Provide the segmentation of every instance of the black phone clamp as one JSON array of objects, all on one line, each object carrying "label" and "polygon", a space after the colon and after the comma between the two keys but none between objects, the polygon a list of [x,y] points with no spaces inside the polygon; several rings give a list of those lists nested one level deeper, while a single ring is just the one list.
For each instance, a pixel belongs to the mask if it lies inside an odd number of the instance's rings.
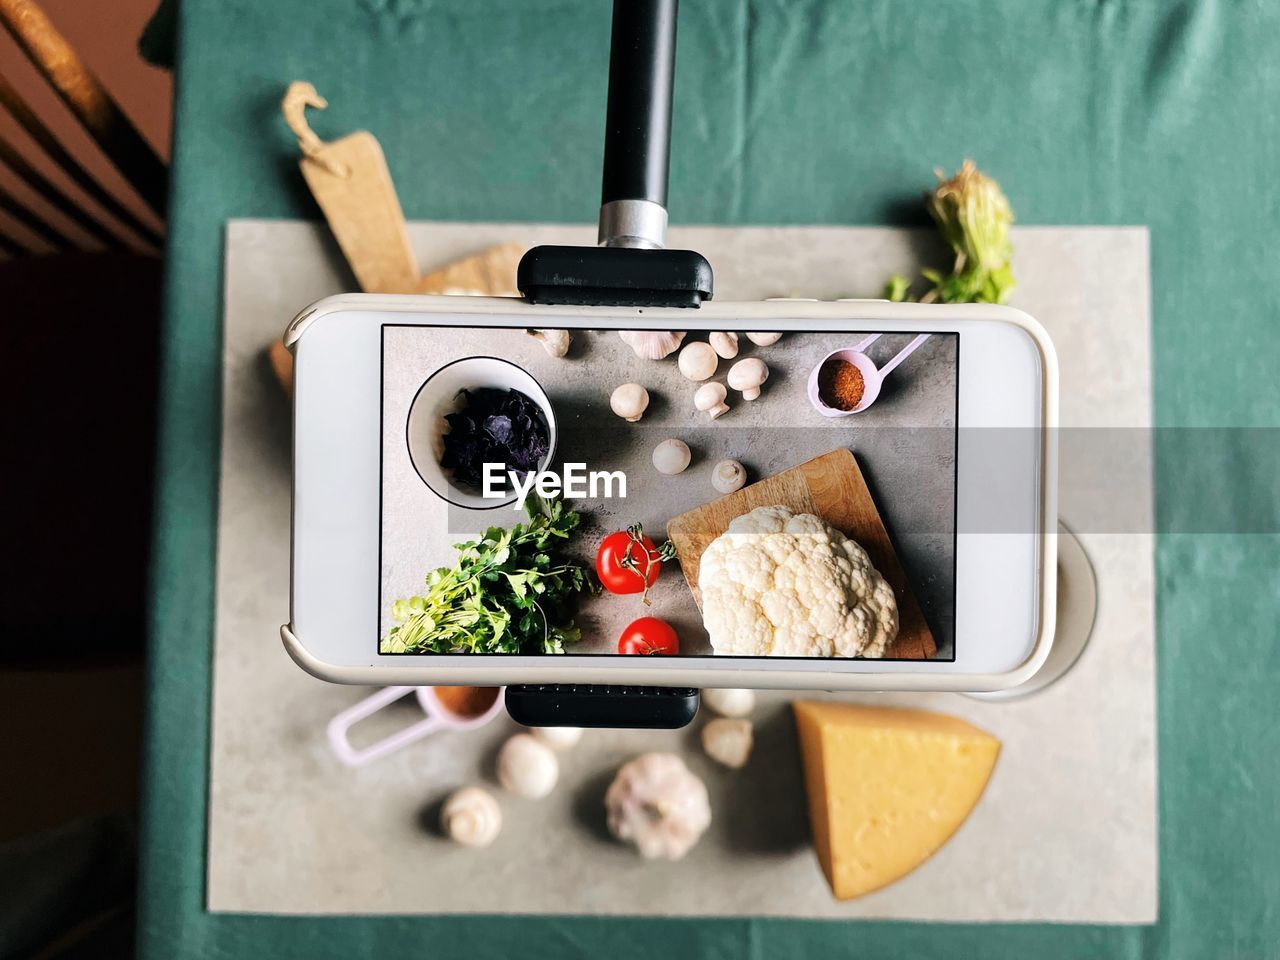
[{"label": "black phone clamp", "polygon": [[671,123],[678,0],[614,0],[606,129],[598,246],[539,246],[528,251],[519,263],[517,285],[530,303],[695,308],[713,295],[713,275],[709,261],[694,251],[665,249]]},{"label": "black phone clamp", "polygon": [[[665,249],[667,192],[678,0],[614,0],[604,161],[598,247],[540,246],[527,251],[519,265],[516,284],[529,302],[542,304],[696,308],[713,295],[713,272],[707,260],[695,251]],[[631,728],[679,728],[691,722],[699,707],[698,690],[683,688],[573,684],[508,686],[505,701],[510,716],[523,725]]]}]

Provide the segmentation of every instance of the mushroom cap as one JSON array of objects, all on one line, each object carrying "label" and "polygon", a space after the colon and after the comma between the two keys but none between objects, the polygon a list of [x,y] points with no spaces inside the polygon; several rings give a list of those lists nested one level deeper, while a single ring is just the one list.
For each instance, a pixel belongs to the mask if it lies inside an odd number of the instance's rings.
[{"label": "mushroom cap", "polygon": [[721,493],[730,493],[739,489],[745,484],[746,476],[746,469],[739,461],[732,459],[720,460],[713,468],[711,481],[714,488]]},{"label": "mushroom cap", "polygon": [[531,732],[534,737],[557,751],[562,752],[576,746],[581,739],[584,731],[579,727],[534,727]]},{"label": "mushroom cap", "polygon": [[746,335],[751,342],[759,346],[768,346],[777,342],[784,335],[780,332],[748,332]]},{"label": "mushroom cap", "polygon": [[684,441],[675,438],[662,441],[655,448],[652,455],[652,461],[655,468],[661,473],[667,475],[674,475],[680,473],[688,467],[691,461],[691,452],[688,446]]},{"label": "mushroom cap", "polygon": [[745,765],[751,753],[753,742],[752,726],[749,720],[741,718],[717,717],[705,724],[701,732],[701,738],[704,749],[710,758],[727,767],[738,770]]},{"label": "mushroom cap", "polygon": [[727,379],[730,386],[736,390],[743,391],[758,387],[766,381],[769,375],[769,370],[766,364],[758,358],[750,357],[738,361],[730,368]]},{"label": "mushroom cap", "polygon": [[733,359],[739,353],[739,344],[737,332],[718,332],[710,333],[708,341],[719,357],[726,359]]},{"label": "mushroom cap", "polygon": [[751,689],[731,688],[706,688],[701,693],[702,702],[709,708],[721,716],[730,717],[744,717],[751,713],[755,704],[755,694]]},{"label": "mushroom cap", "polygon": [[727,388],[720,382],[714,381],[701,385],[695,393],[694,398],[695,408],[703,411],[707,410],[724,402],[727,396]]},{"label": "mushroom cap", "polygon": [[501,810],[495,798],[485,790],[473,786],[460,789],[448,797],[441,810],[441,827],[448,837],[461,845],[471,847],[483,847],[491,844],[500,832],[502,824]]},{"label": "mushroom cap", "polygon": [[629,383],[617,387],[610,396],[610,407],[615,414],[629,421],[634,422],[639,420],[649,404],[649,393],[641,384]]},{"label": "mushroom cap", "polygon": [[682,374],[689,379],[697,381],[706,380],[714,374],[720,360],[710,344],[700,341],[695,341],[684,346],[678,357],[678,366]]},{"label": "mushroom cap", "polygon": [[518,733],[508,739],[499,752],[497,759],[497,772],[499,781],[506,790],[523,797],[537,799],[549,794],[557,782],[559,769],[558,760],[549,746],[527,733]]}]

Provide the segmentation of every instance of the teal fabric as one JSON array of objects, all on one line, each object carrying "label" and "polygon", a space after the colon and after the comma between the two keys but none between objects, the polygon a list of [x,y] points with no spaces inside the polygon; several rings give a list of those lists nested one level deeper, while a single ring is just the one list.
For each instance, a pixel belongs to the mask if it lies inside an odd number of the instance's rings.
[{"label": "teal fabric", "polygon": [[[141,939],[147,957],[553,956],[848,957],[1268,957],[1280,950],[1280,773],[1274,728],[1280,663],[1275,624],[1280,585],[1280,541],[1275,534],[1170,533],[1158,539],[1161,922],[1153,928],[941,925],[754,920],[623,920],[497,917],[290,918],[209,915],[203,909],[211,638],[218,451],[223,224],[231,217],[316,217],[294,168],[295,149],[278,116],[278,99],[289,80],[308,78],[334,105],[314,121],[323,136],[365,126],[380,137],[410,218],[593,221],[602,145],[609,10],[601,0],[185,0],[179,13],[177,102],[154,590],[151,701]],[[961,0],[946,3],[686,0],[681,15],[670,211],[680,223],[914,223],[932,170],[971,157],[1003,184],[1024,224],[1149,224],[1152,241],[1156,421],[1162,426],[1276,426],[1280,401],[1280,259],[1274,237],[1279,211],[1280,4],[1223,0]],[[1235,502],[1233,476],[1247,476],[1254,451],[1242,445],[1216,475],[1182,469],[1197,445],[1161,438],[1157,452],[1157,512],[1162,529],[1195,530],[1205,500]]]}]

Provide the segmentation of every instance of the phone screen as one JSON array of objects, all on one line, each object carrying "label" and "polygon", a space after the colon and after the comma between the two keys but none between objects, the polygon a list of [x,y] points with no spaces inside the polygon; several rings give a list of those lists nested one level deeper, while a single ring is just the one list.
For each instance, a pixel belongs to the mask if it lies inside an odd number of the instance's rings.
[{"label": "phone screen", "polygon": [[606,331],[530,332],[523,328],[391,325],[382,326],[381,470],[378,652],[383,655],[626,655],[815,658],[954,659],[959,334],[820,330],[776,334],[675,331]]}]

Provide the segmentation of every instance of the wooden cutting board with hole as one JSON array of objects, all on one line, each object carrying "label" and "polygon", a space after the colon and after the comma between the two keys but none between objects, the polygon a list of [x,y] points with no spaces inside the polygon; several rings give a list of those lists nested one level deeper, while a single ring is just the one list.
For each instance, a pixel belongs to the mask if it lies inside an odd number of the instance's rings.
[{"label": "wooden cutting board with hole", "polygon": [[929,658],[937,651],[934,638],[909,585],[908,580],[854,455],[849,450],[840,448],[675,517],[667,523],[667,535],[676,545],[682,569],[696,601],[701,608],[698,580],[700,556],[711,541],[726,531],[731,520],[760,506],[782,505],[797,513],[813,513],[860,544],[866,550],[877,570],[894,589],[899,611],[899,633],[886,656],[898,658]]}]

